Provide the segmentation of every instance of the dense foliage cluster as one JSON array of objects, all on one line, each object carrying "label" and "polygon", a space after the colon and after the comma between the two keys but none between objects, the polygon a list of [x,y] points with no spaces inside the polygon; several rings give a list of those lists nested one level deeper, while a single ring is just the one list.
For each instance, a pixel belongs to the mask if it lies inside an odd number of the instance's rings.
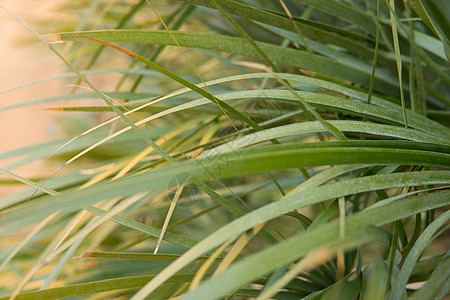
[{"label": "dense foliage cluster", "polygon": [[[46,102],[48,108],[61,111],[66,138],[1,154],[0,159],[10,158],[10,162],[1,166],[0,172],[31,187],[25,191],[0,201],[0,248],[1,296],[22,299],[170,299],[406,299],[438,299],[446,296],[449,288],[450,258],[444,243],[449,217],[450,150],[449,113],[450,2],[434,0],[383,1],[373,0],[244,0],[114,1],[102,0],[66,4],[55,19],[35,27],[51,33],[40,37],[67,66],[69,73],[42,81],[65,79],[82,87],[64,86],[62,95],[0,108],[6,110]],[[48,158],[55,171],[39,183],[16,175],[13,168]],[[94,98],[88,105],[74,105],[78,100]]]}]

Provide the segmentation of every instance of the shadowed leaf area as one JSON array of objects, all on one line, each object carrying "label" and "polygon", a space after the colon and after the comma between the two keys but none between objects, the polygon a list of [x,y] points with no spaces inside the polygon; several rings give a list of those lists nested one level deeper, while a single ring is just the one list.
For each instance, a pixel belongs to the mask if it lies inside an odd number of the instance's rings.
[{"label": "shadowed leaf area", "polygon": [[[56,125],[66,137],[0,154],[1,187],[22,185],[27,188],[0,201],[0,299],[338,299],[443,299],[449,292],[449,253],[447,247],[450,195],[450,138],[448,113],[450,104],[449,45],[450,8],[446,1],[430,0],[393,1],[283,0],[273,1],[253,0],[103,1],[71,3],[63,0],[54,19],[37,21],[30,26],[45,35],[38,36],[67,68],[67,73],[4,89],[0,95],[53,80],[65,80],[58,91],[45,98],[24,100],[8,106],[0,104],[1,115],[25,106],[56,111]],[[20,176],[16,168],[42,162],[55,171],[28,177]]]}]

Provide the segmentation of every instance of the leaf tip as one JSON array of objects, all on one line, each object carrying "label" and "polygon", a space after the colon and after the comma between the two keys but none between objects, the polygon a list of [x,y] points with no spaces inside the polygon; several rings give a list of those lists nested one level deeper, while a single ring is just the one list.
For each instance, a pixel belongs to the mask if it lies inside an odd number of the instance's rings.
[{"label": "leaf tip", "polygon": [[88,252],[84,252],[80,257],[81,258],[91,257],[92,255],[92,251],[86,251]]},{"label": "leaf tip", "polygon": [[49,108],[44,108],[44,110],[53,111],[64,111],[64,108],[62,107],[47,107]]},{"label": "leaf tip", "polygon": [[47,34],[45,35],[41,35],[42,39],[51,44],[59,43],[63,43],[62,39],[61,38],[60,34]]}]

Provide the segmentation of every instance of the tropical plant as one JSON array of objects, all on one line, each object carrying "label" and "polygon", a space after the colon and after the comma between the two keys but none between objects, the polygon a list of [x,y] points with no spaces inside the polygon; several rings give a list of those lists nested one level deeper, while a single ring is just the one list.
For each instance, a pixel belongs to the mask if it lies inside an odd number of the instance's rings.
[{"label": "tropical plant", "polygon": [[[0,158],[16,159],[0,169],[1,173],[27,185],[30,189],[0,201],[1,270],[3,299],[58,299],[68,297],[100,299],[241,299],[443,299],[449,290],[450,256],[442,242],[449,219],[450,148],[449,113],[450,2],[434,0],[383,1],[375,0],[262,0],[98,1],[65,4],[54,21],[34,26],[54,33],[38,37],[67,65],[70,73],[27,84],[71,77],[79,87],[57,97],[38,99],[2,108],[1,111],[47,102],[48,108],[73,114],[60,122],[68,137],[2,154]],[[13,173],[16,167],[47,158],[56,171],[37,183]],[[90,105],[67,106],[64,101],[90,98],[101,100]]]}]

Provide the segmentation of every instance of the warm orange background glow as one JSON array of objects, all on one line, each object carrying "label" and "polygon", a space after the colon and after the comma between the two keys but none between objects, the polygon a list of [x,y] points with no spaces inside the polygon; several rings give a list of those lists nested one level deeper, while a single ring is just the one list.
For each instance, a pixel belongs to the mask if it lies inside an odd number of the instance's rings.
[{"label": "warm orange background glow", "polygon": [[[46,46],[36,38],[31,32],[0,8],[0,91],[5,89],[34,80],[43,78],[61,73],[63,69],[62,65]],[[0,153],[52,139],[52,120],[56,114],[43,110],[43,106],[32,106],[29,107],[0,112]],[[33,21],[51,17],[57,7],[59,1],[6,0],[1,3],[26,22],[33,24]],[[35,99],[57,95],[58,86],[61,82],[50,82],[21,89],[0,95],[0,107]],[[39,162],[9,171],[25,177],[40,176],[46,176],[45,167]],[[0,187],[0,200],[23,187],[14,186],[10,188]],[[5,166],[9,161],[0,160],[0,167]]]}]

